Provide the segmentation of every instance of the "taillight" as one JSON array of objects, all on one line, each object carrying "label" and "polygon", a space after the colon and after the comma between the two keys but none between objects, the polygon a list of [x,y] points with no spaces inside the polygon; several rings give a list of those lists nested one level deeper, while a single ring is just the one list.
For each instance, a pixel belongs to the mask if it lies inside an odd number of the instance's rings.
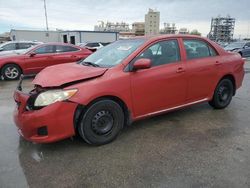
[{"label": "taillight", "polygon": [[246,58],[242,58],[243,62],[243,66],[246,62],[248,60]]}]

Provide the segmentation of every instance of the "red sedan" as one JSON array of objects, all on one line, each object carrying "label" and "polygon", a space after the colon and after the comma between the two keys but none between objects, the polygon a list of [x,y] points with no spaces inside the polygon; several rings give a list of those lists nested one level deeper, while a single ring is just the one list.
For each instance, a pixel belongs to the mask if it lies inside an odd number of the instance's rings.
[{"label": "red sedan", "polygon": [[39,72],[43,69],[48,66],[60,64],[64,63],[75,62],[85,58],[92,53],[90,50],[69,44],[59,43],[46,43],[48,44],[43,44],[35,46],[21,52],[14,54],[3,56],[0,57],[0,76],[2,75],[5,80],[14,80],[19,78],[21,74],[35,74]]},{"label": "red sedan", "polygon": [[80,62],[49,67],[40,72],[33,81],[34,89],[28,94],[22,93],[20,84],[14,95],[17,105],[14,115],[14,119],[20,133],[26,140],[42,143],[52,142],[73,136],[78,133],[89,144],[99,145],[108,143],[116,138],[124,126],[136,120],[207,101],[214,109],[222,109],[228,106],[237,89],[242,85],[244,74],[244,61],[239,54],[226,52],[218,45],[205,38],[186,35],[165,35],[147,38],[146,37],[117,41],[99,50]]}]

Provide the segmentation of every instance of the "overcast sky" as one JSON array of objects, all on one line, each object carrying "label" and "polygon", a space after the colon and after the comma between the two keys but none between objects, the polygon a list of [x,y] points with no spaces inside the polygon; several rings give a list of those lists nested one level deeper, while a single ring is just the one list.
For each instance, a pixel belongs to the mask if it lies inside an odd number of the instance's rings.
[{"label": "overcast sky", "polygon": [[[198,29],[204,37],[210,31],[210,24],[211,18],[219,15],[224,16],[228,14],[236,18],[235,37],[245,37],[250,36],[250,0],[208,0],[204,1],[200,0],[47,0],[47,7],[49,27],[50,29],[79,30],[92,30],[99,20],[117,22],[125,21],[130,24],[136,21],[144,21],[144,16],[147,12],[149,8],[157,9],[160,13],[160,27],[163,27],[163,22],[172,23],[176,23],[177,28],[187,27],[189,30]],[[44,12],[43,0],[0,0],[0,33],[14,29],[46,29]]]}]

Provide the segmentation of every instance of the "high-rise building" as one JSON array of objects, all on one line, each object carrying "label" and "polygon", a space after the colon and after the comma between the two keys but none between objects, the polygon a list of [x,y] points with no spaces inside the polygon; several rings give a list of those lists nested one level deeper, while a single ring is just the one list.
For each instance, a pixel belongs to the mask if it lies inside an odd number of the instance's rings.
[{"label": "high-rise building", "polygon": [[145,23],[143,22],[134,22],[132,25],[132,32],[134,32],[135,36],[143,36],[145,33]]},{"label": "high-rise building", "polygon": [[208,38],[214,41],[219,42],[229,42],[233,40],[233,36],[235,23],[235,18],[231,18],[229,15],[226,17],[221,17],[219,16],[215,18],[212,18],[211,23],[211,27],[210,31],[208,35]]},{"label": "high-rise building", "polygon": [[145,35],[154,35],[159,34],[159,30],[160,18],[160,12],[152,9],[149,9],[148,13],[145,16]]}]

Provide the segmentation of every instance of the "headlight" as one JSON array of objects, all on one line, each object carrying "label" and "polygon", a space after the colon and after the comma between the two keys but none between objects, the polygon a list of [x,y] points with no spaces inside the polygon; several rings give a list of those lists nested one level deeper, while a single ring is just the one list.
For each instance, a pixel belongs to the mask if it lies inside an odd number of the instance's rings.
[{"label": "headlight", "polygon": [[72,89],[68,90],[50,90],[39,94],[36,99],[34,105],[36,107],[42,107],[47,106],[58,101],[63,101],[68,99],[74,95],[77,91],[77,89]]}]

